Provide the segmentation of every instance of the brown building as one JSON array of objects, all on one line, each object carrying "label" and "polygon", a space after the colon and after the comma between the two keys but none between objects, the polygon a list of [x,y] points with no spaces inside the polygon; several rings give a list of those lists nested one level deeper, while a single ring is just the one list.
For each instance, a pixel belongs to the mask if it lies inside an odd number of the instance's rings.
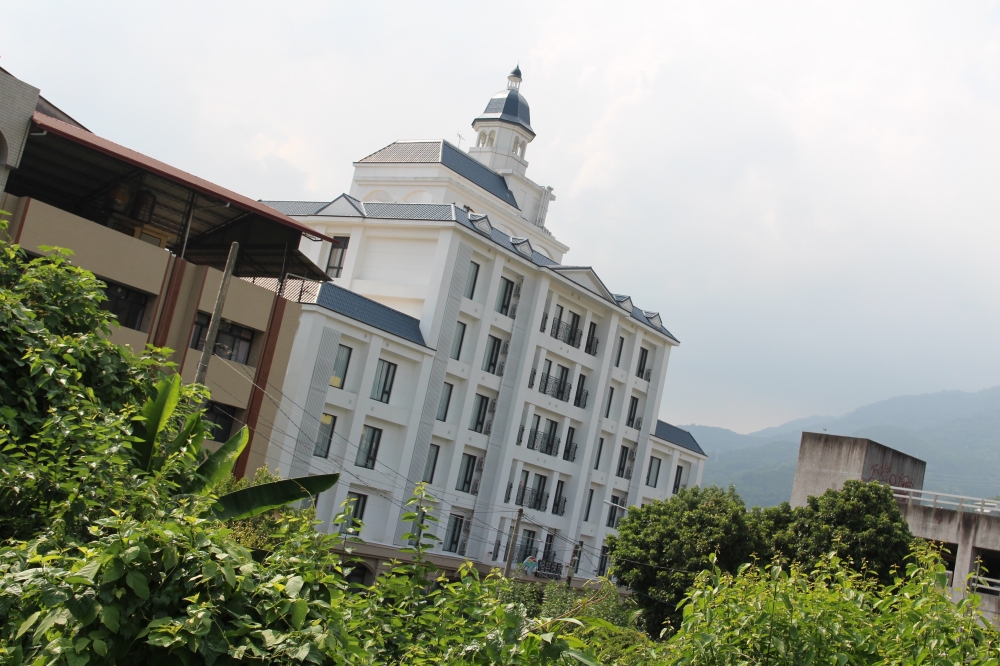
[{"label": "brown building", "polygon": [[72,262],[92,272],[107,284],[105,307],[117,315],[121,327],[112,332],[112,340],[139,350],[150,344],[175,350],[170,357],[188,383],[193,380],[231,242],[240,242],[239,260],[227,295],[217,344],[205,380],[212,393],[208,417],[221,426],[215,438],[226,439],[233,428],[245,422],[251,429],[250,446],[237,465],[238,475],[264,464],[278,403],[267,396],[269,385],[282,385],[302,306],[277,295],[288,275],[319,281],[327,276],[298,250],[302,237],[331,241],[270,207],[97,136],[39,95],[39,91],[0,69],[0,209],[10,212],[8,236],[30,254],[42,254],[44,245],[72,249]]}]

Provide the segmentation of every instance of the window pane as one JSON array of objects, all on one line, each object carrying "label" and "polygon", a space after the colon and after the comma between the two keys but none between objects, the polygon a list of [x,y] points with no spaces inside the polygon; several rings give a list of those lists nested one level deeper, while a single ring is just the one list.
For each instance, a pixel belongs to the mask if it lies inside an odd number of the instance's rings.
[{"label": "window pane", "polygon": [[483,432],[488,408],[489,399],[485,396],[477,394],[475,398],[474,407],[470,429],[476,432]]},{"label": "window pane", "polygon": [[328,276],[332,278],[337,278],[341,277],[343,267],[347,249],[349,242],[349,237],[338,236],[333,239],[339,242],[339,246],[332,247],[328,264],[327,271]]},{"label": "window pane", "polygon": [[101,308],[114,314],[123,328],[139,330],[141,325],[148,299],[146,294],[115,283],[108,282],[105,291],[106,300],[101,303]]},{"label": "window pane", "polygon": [[388,404],[390,399],[392,387],[396,370],[396,364],[380,359],[377,366],[375,378],[370,397],[375,400]]},{"label": "window pane", "polygon": [[382,430],[375,427],[365,426],[362,436],[362,440],[358,450],[355,465],[369,469],[374,469],[378,452]]},{"label": "window pane", "polygon": [[467,325],[462,322],[458,322],[456,326],[455,332],[452,345],[451,358],[459,361]]},{"label": "window pane", "polygon": [[506,278],[501,278],[501,282],[495,307],[496,311],[507,316],[509,310],[513,289],[513,282]]},{"label": "window pane", "polygon": [[367,503],[367,495],[351,491],[347,496],[348,503],[345,509],[345,520],[341,529],[345,531],[349,529],[360,533]]},{"label": "window pane", "polygon": [[470,267],[464,297],[471,299],[474,297],[478,274],[480,266],[475,262],[470,262]]},{"label": "window pane", "polygon": [[314,455],[324,458],[328,457],[336,421],[336,418],[332,415],[323,413],[321,419],[315,444]]},{"label": "window pane", "polygon": [[445,382],[442,391],[437,414],[437,420],[446,422],[453,389],[453,385],[449,383]]},{"label": "window pane", "polygon": [[344,345],[339,345],[333,371],[329,385],[338,388],[343,388],[347,373],[352,353],[352,349]]},{"label": "window pane", "polygon": [[592,488],[589,491],[584,516],[584,522],[589,522],[594,492]]},{"label": "window pane", "polygon": [[661,462],[660,458],[651,455],[649,469],[647,474],[646,485],[655,488],[657,485]]},{"label": "window pane", "polygon": [[604,439],[600,437],[597,449],[595,458],[594,469],[597,470],[599,469],[604,441]]},{"label": "window pane", "polygon": [[434,444],[430,444],[430,445],[422,481],[426,483],[433,483],[440,447]]},{"label": "window pane", "polygon": [[475,472],[475,468],[477,461],[477,457],[469,454],[463,454],[462,462],[458,482],[455,489],[464,492],[470,492]]},{"label": "window pane", "polygon": [[212,401],[207,401],[204,420],[217,426],[217,428],[210,428],[208,437],[213,440],[224,442],[228,440],[231,435],[235,421],[234,417],[235,407],[225,405]]},{"label": "window pane", "polygon": [[605,418],[609,418],[613,399],[614,395],[614,387],[609,387],[608,400],[604,416]]}]

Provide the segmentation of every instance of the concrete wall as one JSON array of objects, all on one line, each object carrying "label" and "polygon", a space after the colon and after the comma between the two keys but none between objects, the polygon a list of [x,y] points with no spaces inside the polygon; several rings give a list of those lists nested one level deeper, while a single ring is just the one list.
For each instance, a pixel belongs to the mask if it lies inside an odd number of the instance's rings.
[{"label": "concrete wall", "polygon": [[792,506],[804,506],[809,496],[817,496],[829,489],[840,490],[847,480],[876,480],[886,483],[921,489],[926,463],[913,457],[864,438],[853,438],[830,434],[803,432],[791,497]]},{"label": "concrete wall", "polygon": [[39,90],[4,72],[0,71],[0,109],[0,192],[3,192],[10,170],[18,167],[32,117],[39,96]]}]

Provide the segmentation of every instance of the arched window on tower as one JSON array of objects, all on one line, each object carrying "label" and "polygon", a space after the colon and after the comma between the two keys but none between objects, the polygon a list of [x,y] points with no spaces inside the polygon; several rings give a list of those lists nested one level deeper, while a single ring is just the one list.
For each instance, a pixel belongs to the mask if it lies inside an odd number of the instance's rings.
[{"label": "arched window on tower", "polygon": [[527,142],[525,141],[520,142],[520,147],[519,154],[522,159],[524,158],[526,149]]},{"label": "arched window on tower", "polygon": [[492,147],[494,146],[495,138],[495,130],[491,131],[488,136],[487,147]]},{"label": "arched window on tower", "polygon": [[519,155],[519,151],[520,141],[518,137],[515,137],[513,141],[512,153],[515,155]]},{"label": "arched window on tower", "polygon": [[487,135],[485,131],[481,131],[478,136],[477,147],[485,147],[487,144]]}]

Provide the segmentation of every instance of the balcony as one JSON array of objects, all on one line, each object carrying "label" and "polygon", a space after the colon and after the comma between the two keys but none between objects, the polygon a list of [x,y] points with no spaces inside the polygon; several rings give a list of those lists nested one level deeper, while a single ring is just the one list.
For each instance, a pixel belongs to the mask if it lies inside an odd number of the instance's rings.
[{"label": "balcony", "polygon": [[[515,498],[515,505],[520,506],[539,511],[546,511],[549,499],[549,492],[541,492],[536,488],[531,488],[524,486],[518,486]],[[511,494],[513,484],[509,482],[505,500],[507,502]]]},{"label": "balcony", "polygon": [[574,399],[574,406],[585,410],[587,403],[589,394],[588,390],[584,389],[578,391]]},{"label": "balcony", "polygon": [[544,559],[537,562],[537,567],[535,571],[535,576],[537,577],[553,579],[561,579],[563,567],[562,563]]},{"label": "balcony", "polygon": [[588,337],[585,347],[585,352],[592,356],[596,356],[598,351],[599,339],[597,336]]},{"label": "balcony", "polygon": [[554,456],[558,454],[561,438],[555,436],[555,431],[549,432],[541,430],[531,429],[529,432],[526,447],[530,450],[536,450],[542,454]]},{"label": "balcony", "polygon": [[579,348],[581,344],[582,334],[582,330],[573,327],[568,323],[558,319],[554,319],[550,328],[550,336],[574,347]]},{"label": "balcony", "polygon": [[565,514],[567,499],[565,496],[561,496],[554,499],[552,507],[552,514],[561,516]]},{"label": "balcony", "polygon": [[564,402],[568,402],[571,392],[571,383],[567,380],[561,381],[558,377],[548,374],[542,374],[539,380],[539,392],[549,395]]},{"label": "balcony", "polygon": [[564,449],[563,459],[570,462],[575,462],[577,453],[577,444],[570,442],[568,442]]}]

